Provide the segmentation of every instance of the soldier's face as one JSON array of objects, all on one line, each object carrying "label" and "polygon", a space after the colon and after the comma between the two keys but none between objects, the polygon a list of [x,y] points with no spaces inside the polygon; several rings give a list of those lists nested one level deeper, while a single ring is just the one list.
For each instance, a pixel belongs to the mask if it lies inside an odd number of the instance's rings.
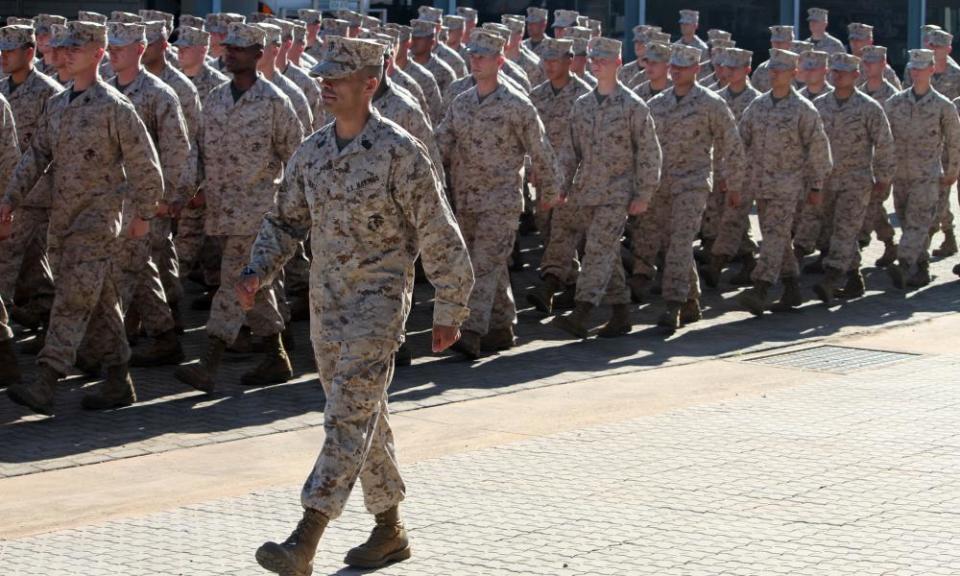
[{"label": "soldier's face", "polygon": [[81,46],[72,46],[64,49],[64,65],[68,73],[75,76],[79,74],[83,74],[93,69],[95,70],[99,64],[104,52],[103,48],[94,43],[88,43]]},{"label": "soldier's face", "polygon": [[293,59],[299,59],[303,52],[305,48],[305,44],[298,42],[294,42],[291,47],[288,53],[288,58]]},{"label": "soldier's face", "polygon": [[21,47],[11,50],[3,50],[0,54],[0,59],[4,73],[9,74],[13,74],[25,70],[34,57],[34,48]]},{"label": "soldier's face", "polygon": [[727,71],[726,76],[726,82],[733,84],[738,84],[745,81],[750,73],[751,69],[748,65],[747,67],[733,68],[724,67]]},{"label": "soldier's face", "polygon": [[581,74],[586,71],[587,59],[586,55],[574,55],[572,62],[572,69]]},{"label": "soldier's face", "polygon": [[728,78],[730,73],[730,68],[718,64],[714,65],[715,76],[718,81],[724,83],[729,82]]},{"label": "soldier's face", "polygon": [[909,68],[909,73],[914,84],[929,84],[929,83],[934,72],[934,66],[929,66],[925,68]]},{"label": "soldier's face", "polygon": [[432,50],[434,43],[434,37],[430,36],[426,37],[414,37],[411,42],[411,51],[414,55],[419,56],[427,54]]},{"label": "soldier's face", "polygon": [[36,43],[37,49],[41,55],[45,55],[49,49],[49,43],[51,38],[51,34],[36,34]]},{"label": "soldier's face", "polygon": [[462,43],[463,35],[463,29],[450,30],[448,33],[447,42],[448,46],[458,46]]},{"label": "soldier's face", "polygon": [[690,36],[694,35],[698,27],[698,24],[681,24],[680,28],[683,36]]},{"label": "soldier's face", "polygon": [[110,67],[115,73],[119,73],[140,67],[142,54],[144,53],[144,45],[136,42],[123,46],[118,46],[112,45],[108,47],[108,52],[110,56]]},{"label": "soldier's face", "polygon": [[862,51],[864,47],[872,44],[872,40],[866,40],[852,39],[848,42],[850,43],[851,51],[853,54],[859,56]]},{"label": "soldier's face", "polygon": [[552,81],[559,81],[569,76],[571,61],[571,56],[564,56],[563,57],[554,59],[543,59],[543,64],[545,73],[548,79]]},{"label": "soldier's face", "polygon": [[795,68],[788,69],[776,68],[770,68],[771,84],[772,87],[781,89],[789,87],[797,76],[797,69]]},{"label": "soldier's face", "polygon": [[699,69],[699,65],[687,66],[682,66],[670,65],[669,70],[671,78],[676,86],[690,86],[695,80]]},{"label": "soldier's face", "polygon": [[658,81],[667,77],[668,63],[664,62],[647,61],[645,69],[646,70],[648,79]]},{"label": "soldier's face", "polygon": [[792,52],[793,47],[793,43],[786,41],[771,41],[772,48],[784,50],[791,50]]},{"label": "soldier's face", "polygon": [[260,60],[261,63],[272,65],[276,62],[277,56],[279,55],[280,47],[278,44],[271,44],[266,45],[263,50],[262,56]]},{"label": "soldier's face", "polygon": [[545,34],[546,26],[546,21],[542,22],[538,22],[528,23],[527,27],[529,34],[532,38],[541,38]]},{"label": "soldier's face", "polygon": [[859,71],[851,71],[831,70],[831,78],[835,87],[841,89],[849,89],[855,86],[860,76]]},{"label": "soldier's face", "polygon": [[809,28],[812,35],[817,37],[821,37],[825,33],[827,26],[827,22],[817,21],[809,21]]},{"label": "soldier's face", "polygon": [[552,30],[554,30],[554,34],[555,38],[560,39],[564,38],[565,36],[565,32],[566,28],[564,27],[556,27]]},{"label": "soldier's face", "polygon": [[250,72],[256,69],[256,65],[263,54],[263,48],[258,46],[240,47],[230,45],[225,46],[224,59],[224,63],[228,71],[234,74]]},{"label": "soldier's face", "polygon": [[884,71],[886,66],[885,61],[872,61],[868,62],[863,62],[864,69],[866,73],[869,78],[877,78],[881,77]]},{"label": "soldier's face", "polygon": [[612,79],[616,76],[620,66],[620,59],[602,58],[590,58],[589,61],[592,73],[599,79]]},{"label": "soldier's face", "polygon": [[636,41],[638,42],[634,42],[634,51],[636,55],[637,60],[642,62],[646,52],[646,44],[643,42]]},{"label": "soldier's face", "polygon": [[319,21],[318,22],[310,23],[306,26],[308,38],[316,37],[319,31],[321,25]]},{"label": "soldier's face", "polygon": [[211,32],[210,35],[210,50],[213,54],[218,55],[222,52],[221,42],[225,39],[226,35],[227,34],[223,33]]},{"label": "soldier's face", "polygon": [[165,51],[167,46],[167,42],[161,40],[149,44],[144,51],[143,59],[143,63],[148,66],[152,66],[159,63],[163,60]]},{"label": "soldier's face", "polygon": [[355,111],[367,106],[379,83],[378,79],[367,76],[361,71],[342,78],[334,79],[324,78],[321,88],[321,93],[325,109],[335,116]]},{"label": "soldier's face", "polygon": [[471,54],[470,58],[471,68],[471,72],[475,79],[480,80],[485,80],[490,79],[496,76],[503,62],[503,58],[502,54],[485,55],[475,54]]},{"label": "soldier's face", "polygon": [[207,54],[207,48],[204,46],[180,46],[178,52],[178,58],[182,67],[190,69],[196,68],[202,64]]}]

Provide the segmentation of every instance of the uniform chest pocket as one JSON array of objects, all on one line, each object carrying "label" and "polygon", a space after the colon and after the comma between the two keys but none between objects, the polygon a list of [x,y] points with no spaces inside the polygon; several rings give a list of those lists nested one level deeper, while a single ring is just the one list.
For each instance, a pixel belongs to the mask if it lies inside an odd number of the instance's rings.
[{"label": "uniform chest pocket", "polygon": [[344,210],[344,222],[347,226],[346,232],[357,241],[371,246],[383,246],[392,243],[399,233],[400,210],[383,183],[376,183],[353,189],[348,189],[345,197]]}]

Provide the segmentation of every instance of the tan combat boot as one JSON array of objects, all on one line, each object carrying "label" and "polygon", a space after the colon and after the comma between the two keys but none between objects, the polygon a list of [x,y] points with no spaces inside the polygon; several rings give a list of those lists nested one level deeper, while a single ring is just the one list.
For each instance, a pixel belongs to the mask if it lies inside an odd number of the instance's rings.
[{"label": "tan combat boot", "polygon": [[390,563],[406,560],[411,557],[411,550],[407,533],[399,516],[398,505],[376,516],[376,525],[367,541],[363,544],[350,550],[343,561],[352,568],[370,569],[379,568]]},{"label": "tan combat boot", "polygon": [[699,299],[695,298],[691,298],[682,304],[680,315],[680,320],[683,325],[694,323],[702,319],[702,310],[700,304]]},{"label": "tan combat boot", "polygon": [[175,329],[173,329],[156,336],[146,348],[134,351],[131,356],[130,364],[135,367],[150,367],[180,364],[184,359],[183,350]]},{"label": "tan combat boot", "polygon": [[757,281],[752,288],[740,294],[737,298],[738,303],[756,316],[761,316],[764,312],[766,308],[766,301],[770,286],[769,282]]},{"label": "tan combat boot", "polygon": [[278,333],[264,337],[263,341],[265,346],[265,359],[252,370],[242,375],[241,384],[248,386],[265,386],[287,382],[292,378],[292,368],[289,358],[283,345],[281,334]]},{"label": "tan combat boot", "polygon": [[560,329],[577,338],[583,339],[589,337],[589,330],[586,323],[594,307],[591,303],[578,301],[573,312],[565,316],[558,316],[553,319],[550,324]]},{"label": "tan combat boot", "polygon": [[783,278],[784,289],[780,299],[771,306],[771,310],[781,312],[793,310],[797,308],[803,304],[803,296],[797,278]]},{"label": "tan combat boot", "polygon": [[756,259],[753,253],[748,253],[741,258],[742,264],[738,273],[729,280],[730,284],[737,286],[748,286],[753,284],[751,276],[756,266]]},{"label": "tan combat boot", "polygon": [[944,239],[940,246],[932,251],[932,255],[939,258],[948,257],[957,254],[958,250],[957,242],[954,230],[953,228],[944,229]]},{"label": "tan combat boot", "polygon": [[316,510],[307,508],[304,513],[296,528],[283,543],[266,542],[257,549],[255,557],[260,566],[269,571],[286,576],[310,576],[313,571],[313,561],[319,541],[329,521],[324,514]]},{"label": "tan combat boot", "polygon": [[612,306],[612,313],[608,322],[599,330],[597,335],[602,338],[613,338],[629,334],[632,328],[629,305],[625,304],[616,304]]},{"label": "tan combat boot", "polygon": [[680,317],[683,303],[678,301],[668,301],[664,312],[662,313],[657,322],[657,326],[671,330],[678,330],[682,325]]},{"label": "tan combat boot", "polygon": [[929,262],[925,261],[918,262],[916,272],[907,279],[907,286],[917,288],[927,286],[931,281],[931,277],[929,271]]},{"label": "tan combat boot", "polygon": [[886,240],[884,243],[884,251],[881,257],[875,261],[875,266],[885,268],[895,263],[897,259],[897,245],[891,240]]},{"label": "tan combat boot", "polygon": [[862,274],[859,268],[848,271],[846,284],[839,292],[838,296],[845,299],[849,299],[862,297],[865,293],[865,282]]},{"label": "tan combat boot", "polygon": [[13,339],[9,339],[0,341],[0,386],[9,386],[15,384],[21,383],[21,375],[16,354],[13,348]]},{"label": "tan combat boot", "polygon": [[497,352],[507,350],[513,348],[516,344],[517,340],[512,325],[505,328],[493,329],[481,338],[481,351],[486,352]]},{"label": "tan combat boot", "polygon": [[835,290],[837,285],[843,277],[843,271],[832,267],[826,267],[824,277],[822,281],[814,286],[813,289],[821,301],[828,305],[833,302]]},{"label": "tan combat boot", "polygon": [[461,330],[461,336],[451,347],[452,350],[464,356],[470,360],[476,360],[481,355],[481,335],[476,332],[468,330]]},{"label": "tan combat boot", "polygon": [[216,384],[215,379],[226,345],[224,341],[214,336],[210,336],[204,355],[198,364],[179,366],[174,372],[174,376],[179,380],[200,391],[211,393],[214,389]]},{"label": "tan combat boot", "polygon": [[14,402],[28,408],[34,412],[45,415],[54,415],[54,404],[55,388],[61,375],[52,368],[44,364],[39,364],[37,376],[34,381],[29,383],[23,382],[14,383],[7,388],[7,395]]},{"label": "tan combat boot", "polygon": [[907,275],[911,267],[910,263],[899,259],[899,262],[891,265],[886,268],[894,287],[901,290],[905,288]]},{"label": "tan combat boot", "polygon": [[544,282],[527,294],[526,299],[532,305],[539,311],[546,314],[551,314],[553,311],[553,302],[555,294],[563,287],[563,282],[558,278],[551,274],[546,274],[543,280]]},{"label": "tan combat boot", "polygon": [[723,269],[724,269],[729,261],[729,258],[723,255],[711,254],[709,258],[708,264],[703,273],[704,281],[707,286],[711,288],[715,288],[719,286]]},{"label": "tan combat boot", "polygon": [[106,371],[106,380],[97,391],[84,396],[80,405],[86,410],[105,410],[129,406],[136,402],[136,395],[132,379],[126,365],[108,367]]}]

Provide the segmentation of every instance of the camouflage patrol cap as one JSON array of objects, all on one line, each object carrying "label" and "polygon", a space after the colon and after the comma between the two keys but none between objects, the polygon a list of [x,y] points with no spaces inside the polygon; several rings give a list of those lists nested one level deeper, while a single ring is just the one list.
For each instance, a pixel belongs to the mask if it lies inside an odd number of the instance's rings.
[{"label": "camouflage patrol cap", "polygon": [[408,26],[392,23],[388,23],[383,29],[389,33],[391,30],[396,32],[398,36],[398,42],[402,44],[410,41],[412,37],[412,29]]},{"label": "camouflage patrol cap", "polygon": [[268,13],[260,12],[255,12],[249,14],[246,19],[246,23],[254,24],[258,24],[264,22],[268,19],[273,17],[273,15]]},{"label": "camouflage patrol cap", "polygon": [[812,7],[807,10],[808,15],[807,20],[810,21],[820,22],[824,22],[828,21],[828,16],[829,12],[825,9]]},{"label": "camouflage patrol cap", "polygon": [[736,46],[736,42],[731,39],[717,39],[709,42],[711,50],[714,50],[727,48],[731,48]]},{"label": "camouflage patrol cap", "polygon": [[800,69],[809,71],[812,70],[816,70],[827,67],[830,54],[826,52],[813,50],[809,50],[799,55],[799,65]]},{"label": "camouflage patrol cap", "polygon": [[304,23],[300,21],[292,21],[292,34],[291,36],[293,43],[302,44],[306,44],[306,27]]},{"label": "camouflage patrol cap", "polygon": [[6,25],[10,26],[17,25],[28,26],[32,28],[34,27],[34,23],[33,19],[10,16],[6,20]]},{"label": "camouflage patrol cap", "polygon": [[382,21],[377,17],[369,15],[362,15],[361,17],[362,27],[372,30],[378,29],[382,26]]},{"label": "camouflage patrol cap", "polygon": [[59,48],[63,47],[63,43],[68,35],[67,25],[53,24],[50,30],[50,35],[49,46],[52,48]]},{"label": "camouflage patrol cap", "polygon": [[602,21],[594,19],[588,19],[588,26],[594,34],[599,35],[602,33]]},{"label": "camouflage patrol cap", "polygon": [[336,18],[347,21],[351,27],[356,27],[362,25],[362,20],[360,14],[354,11],[350,10],[339,10],[335,12]]},{"label": "camouflage patrol cap", "polygon": [[660,31],[650,32],[648,35],[648,43],[652,43],[671,44],[671,37],[669,33],[664,32]]},{"label": "camouflage patrol cap", "polygon": [[310,72],[326,79],[337,79],[346,77],[366,67],[384,65],[385,46],[375,41],[356,38],[336,37],[331,37],[326,43],[322,58]]},{"label": "camouflage patrol cap", "polygon": [[412,37],[416,38],[431,37],[435,36],[436,32],[436,26],[434,22],[420,19],[415,19],[410,21],[410,25],[412,30]]},{"label": "camouflage patrol cap", "polygon": [[246,18],[242,15],[234,13],[211,13],[206,16],[206,28],[209,32],[217,34],[224,34],[228,33],[230,23],[244,23]]},{"label": "camouflage patrol cap", "polygon": [[768,62],[768,68],[772,70],[785,70],[796,69],[798,64],[798,55],[791,51],[774,48],[770,50],[770,58]]},{"label": "camouflage patrol cap", "polygon": [[36,43],[35,31],[31,26],[17,25],[13,25],[0,28],[0,51],[15,50],[29,44],[34,46]]},{"label": "camouflage patrol cap", "polygon": [[771,35],[771,42],[794,42],[795,40],[794,27],[789,25],[777,25],[775,26],[770,26],[769,28]]},{"label": "camouflage patrol cap", "polygon": [[685,10],[679,10],[680,17],[679,22],[681,24],[697,24],[699,21],[699,12],[695,10]]},{"label": "camouflage patrol cap", "polygon": [[442,9],[423,5],[418,8],[418,19],[429,21],[435,23],[439,23],[442,21],[443,11]]},{"label": "camouflage patrol cap", "polygon": [[107,25],[108,35],[108,44],[111,46],[127,46],[136,43],[147,45],[146,26],[141,23],[131,23],[111,22]]},{"label": "camouflage patrol cap", "polygon": [[256,25],[236,22],[231,22],[228,27],[226,38],[221,41],[221,44],[225,46],[234,46],[240,48],[244,48],[254,46],[265,46],[266,40],[266,36],[265,31]]},{"label": "camouflage patrol cap", "polygon": [[169,30],[165,21],[149,21],[144,23],[146,33],[147,43],[151,44],[155,42],[166,40],[169,35]]},{"label": "camouflage patrol cap", "polygon": [[673,45],[670,60],[670,65],[680,67],[688,67],[696,65],[701,61],[702,50],[696,47],[679,44]]},{"label": "camouflage patrol cap", "polygon": [[97,12],[91,11],[78,11],[78,20],[80,21],[93,22],[102,24],[106,24],[109,18],[105,15]]},{"label": "camouflage patrol cap", "polygon": [[577,18],[577,26],[586,27],[584,28],[589,28],[589,20],[588,16],[584,15],[578,15]]},{"label": "camouflage patrol cap", "polygon": [[166,23],[168,30],[172,29],[174,24],[175,18],[174,14],[159,10],[138,10],[138,14],[146,21],[152,21],[161,20]]},{"label": "camouflage patrol cap", "polygon": [[722,61],[723,55],[729,48],[725,46],[713,46],[710,50],[711,61],[713,64],[717,64]]},{"label": "camouflage patrol cap", "polygon": [[187,14],[182,14],[179,18],[179,26],[184,28],[184,26],[198,29],[203,30],[205,29],[205,21],[203,18]]},{"label": "camouflage patrol cap", "polygon": [[548,19],[549,13],[547,9],[536,7],[528,7],[527,12],[526,21],[529,23],[545,23]]},{"label": "camouflage patrol cap", "polygon": [[670,61],[672,52],[672,48],[671,45],[663,43],[651,43],[646,46],[645,60],[649,62],[655,62],[666,63]]},{"label": "camouflage patrol cap", "polygon": [[848,38],[851,40],[871,40],[873,36],[873,26],[861,23],[850,23],[848,26]]},{"label": "camouflage patrol cap", "polygon": [[60,44],[62,47],[79,46],[83,46],[91,43],[95,43],[101,46],[105,46],[107,38],[107,27],[101,24],[90,22],[71,21],[66,24],[66,33]]},{"label": "camouflage patrol cap", "polygon": [[179,47],[209,46],[210,33],[201,29],[188,26],[180,26],[178,34],[178,38],[173,44]]},{"label": "camouflage patrol cap", "polygon": [[723,40],[732,40],[732,33],[724,30],[718,29],[711,29],[707,31],[708,41]]},{"label": "camouflage patrol cap", "polygon": [[264,35],[263,38],[264,45],[270,44],[274,44],[278,45],[282,43],[282,29],[278,26],[264,22],[252,24],[261,30],[262,30]]},{"label": "camouflage patrol cap", "polygon": [[605,59],[614,60],[621,57],[622,43],[618,40],[601,37],[593,37],[588,42],[588,57],[596,59]]},{"label": "camouflage patrol cap", "polygon": [[794,41],[792,47],[792,51],[798,54],[814,49],[815,45],[813,43],[804,41]]},{"label": "camouflage patrol cap", "polygon": [[520,17],[516,17],[509,15],[502,15],[502,23],[509,28],[512,35],[523,35],[526,25],[525,20]]},{"label": "camouflage patrol cap", "polygon": [[476,23],[478,19],[478,13],[476,9],[468,7],[458,6],[456,9],[456,13],[467,21]]},{"label": "camouflage patrol cap", "polygon": [[277,18],[270,18],[265,23],[277,26],[281,29],[281,41],[293,40],[294,26],[293,22],[285,19]]},{"label": "camouflage patrol cap", "polygon": [[319,34],[321,37],[334,36],[347,36],[349,32],[350,24],[348,21],[336,18],[325,18],[320,24]]},{"label": "camouflage patrol cap", "polygon": [[321,22],[323,18],[322,15],[322,11],[308,8],[298,9],[297,14],[300,20],[307,24],[315,24]]},{"label": "camouflage patrol cap", "polygon": [[110,22],[131,23],[140,23],[144,20],[142,16],[130,12],[120,11],[112,11],[109,20]]},{"label": "camouflage patrol cap", "polygon": [[926,34],[924,40],[927,45],[938,47],[951,47],[953,40],[953,35],[946,31],[941,29],[942,30],[932,30]]},{"label": "camouflage patrol cap", "polygon": [[724,50],[719,64],[722,66],[732,68],[741,68],[751,66],[752,62],[753,52],[751,51],[738,48],[728,48]]},{"label": "camouflage patrol cap", "polygon": [[542,45],[542,50],[540,56],[542,60],[555,60],[573,55],[573,39],[566,39],[544,38]]},{"label": "camouflage patrol cap", "polygon": [[887,48],[883,46],[875,45],[865,46],[861,53],[861,59],[865,62],[886,62],[887,56]]},{"label": "camouflage patrol cap", "polygon": [[839,52],[829,56],[829,68],[834,71],[851,72],[860,70],[861,59],[851,54]]},{"label": "camouflage patrol cap", "polygon": [[567,10],[554,10],[554,19],[553,28],[564,28],[576,26],[579,14],[577,11]]},{"label": "camouflage patrol cap", "polygon": [[58,15],[40,14],[33,18],[33,23],[36,35],[50,34],[52,24],[67,25],[67,18]]},{"label": "camouflage patrol cap", "polygon": [[486,28],[475,29],[471,34],[469,41],[466,47],[467,52],[472,55],[486,56],[498,54],[502,54],[506,41],[501,35]]},{"label": "camouflage patrol cap", "polygon": [[509,41],[511,34],[510,29],[506,26],[502,24],[491,22],[487,22],[482,25],[481,29],[485,30],[498,35],[505,41]]},{"label": "camouflage patrol cap", "polygon": [[465,20],[462,16],[456,15],[445,15],[443,18],[443,25],[452,31],[457,30],[462,30],[465,25]]},{"label": "camouflage patrol cap", "polygon": [[935,65],[935,54],[932,50],[924,49],[911,49],[909,52],[909,60],[907,66],[910,69],[925,69]]},{"label": "camouflage patrol cap", "polygon": [[633,42],[641,42],[645,43],[649,41],[649,34],[652,32],[660,32],[661,30],[660,26],[642,25],[638,25],[633,27],[632,31],[633,35]]},{"label": "camouflage patrol cap", "polygon": [[565,37],[588,40],[592,37],[592,32],[589,28],[580,26],[572,26],[567,29],[565,33]]},{"label": "camouflage patrol cap", "polygon": [[573,52],[574,56],[581,57],[586,57],[588,52],[589,38],[573,38]]}]

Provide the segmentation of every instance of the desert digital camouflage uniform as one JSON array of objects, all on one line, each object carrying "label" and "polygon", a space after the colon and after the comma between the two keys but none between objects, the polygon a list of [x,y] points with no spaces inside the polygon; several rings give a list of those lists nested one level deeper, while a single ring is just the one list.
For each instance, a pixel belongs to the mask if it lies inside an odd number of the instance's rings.
[{"label": "desert digital camouflage uniform", "polygon": [[[190,137],[177,95],[172,88],[142,67],[130,85],[119,87],[115,78],[109,83],[132,102],[152,141],[159,159],[164,181],[164,198],[165,202],[185,201],[184,170],[188,168],[191,150]],[[116,259],[117,283],[122,307],[125,312],[132,306],[136,306],[145,330],[151,337],[173,330],[174,323],[154,253],[163,253],[162,240],[170,238],[170,218],[153,218],[150,232],[142,238],[122,238]],[[124,223],[136,215],[125,211]],[[89,339],[98,338],[100,334],[90,331]],[[176,267],[175,252],[172,266]],[[159,231],[153,232],[155,226]]]},{"label": "desert digital camouflage uniform", "polygon": [[434,126],[438,125],[442,118],[443,104],[442,93],[436,80],[430,72],[411,58],[408,58],[404,67],[397,66],[397,68],[404,72],[415,80],[419,85],[427,101],[428,107],[427,112]]},{"label": "desert digital camouflage uniform", "polygon": [[646,80],[639,85],[632,88],[633,91],[643,100],[647,102],[654,97],[670,88],[673,86],[673,82],[668,77],[666,87],[662,90],[658,90],[654,89],[650,81]]},{"label": "desert digital camouflage uniform", "polygon": [[890,123],[896,146],[897,166],[893,191],[895,208],[902,230],[898,253],[901,264],[910,266],[927,262],[930,233],[936,223],[941,177],[956,177],[960,169],[960,119],[952,102],[934,89],[917,99],[911,87],[896,94],[883,104]]},{"label": "desert digital camouflage uniform", "polygon": [[[670,238],[666,250],[662,292],[665,301],[682,303],[700,297],[699,280],[691,248],[701,225],[701,218],[712,190],[712,179],[724,180],[730,190],[740,190],[743,170],[743,151],[735,119],[723,100],[718,95],[695,83],[688,94],[678,100],[672,88],[649,100],[650,113],[656,123],[663,154],[663,164],[660,188],[656,193],[665,195],[668,201],[667,220]],[[693,65],[697,59],[691,55],[675,54],[672,61],[685,66]],[[718,158],[718,174],[713,175],[713,157]]]},{"label": "desert digital camouflage uniform", "polygon": [[745,186],[751,189],[756,200],[760,221],[762,242],[756,268],[751,275],[752,281],[773,284],[780,278],[796,278],[799,274],[798,264],[793,251],[791,233],[798,198],[810,188],[821,188],[832,167],[829,143],[816,108],[792,88],[789,95],[777,103],[769,92],[761,95],[747,108],[739,125],[747,162]]},{"label": "desert digital camouflage uniform", "polygon": [[[705,59],[708,52],[708,45],[700,38],[695,33],[689,40],[682,37],[675,42],[674,45],[689,46],[701,50],[701,58]],[[680,17],[679,24],[699,24],[699,12],[695,10],[685,10],[679,10]]]},{"label": "desert digital camouflage uniform", "polygon": [[529,155],[543,198],[550,202],[559,194],[555,156],[535,107],[526,96],[501,83],[495,91],[480,100],[475,85],[455,98],[436,132],[438,146],[444,155],[457,217],[473,261],[476,283],[470,298],[470,315],[463,329],[482,336],[490,329],[498,330],[512,328],[516,315],[507,266],[523,206],[522,190],[524,158]]},{"label": "desert digital camouflage uniform", "polygon": [[[258,79],[235,103],[230,83],[219,86],[208,96],[204,110],[204,129],[201,149],[204,174],[203,189],[205,197],[205,232],[222,247],[221,278],[236,278],[244,266],[261,220],[274,206],[284,164],[300,144],[303,137],[303,130],[289,99],[273,84],[258,75]],[[265,286],[258,294],[254,308],[244,314],[233,290],[219,290],[215,295],[207,328],[208,334],[231,345],[243,325],[249,325],[254,334],[267,336],[279,333],[284,327],[272,286]]]},{"label": "desert digital camouflage uniform", "polygon": [[661,154],[654,121],[646,104],[618,81],[616,89],[600,101],[595,90],[577,98],[570,116],[570,136],[573,155],[573,179],[563,188],[569,191],[566,203],[558,213],[541,267],[542,273],[568,281],[570,274],[569,267],[581,241],[585,243],[574,301],[599,305],[605,296],[611,305],[629,304],[630,297],[620,256],[619,245],[626,221],[628,204],[635,200],[649,201],[657,188],[660,176]]},{"label": "desert digital camouflage uniform", "polygon": [[403,327],[411,305],[414,281],[414,262],[419,254],[436,292],[434,323],[458,327],[468,316],[467,304],[473,280],[468,252],[424,148],[404,131],[374,110],[362,133],[340,150],[331,123],[310,137],[290,161],[275,209],[264,220],[252,251],[251,267],[267,285],[309,230],[314,258],[311,270],[311,336],[327,403],[324,413],[327,436],[320,455],[302,490],[302,506],[318,510],[331,519],[339,517],[356,480],[360,479],[367,509],[376,515],[404,500],[405,488],[397,464],[388,418],[387,391],[393,372],[393,355],[404,338]]},{"label": "desert digital camouflage uniform", "polygon": [[131,212],[148,221],[155,216],[156,206],[163,193],[163,182],[158,158],[150,138],[133,105],[111,86],[99,80],[71,100],[72,92],[67,89],[51,98],[31,140],[7,186],[4,201],[16,207],[49,167],[53,178],[53,200],[50,214],[49,253],[57,284],[45,345],[37,360],[62,376],[74,365],[76,351],[88,329],[102,336],[93,343],[94,353],[106,367],[126,365],[130,352],[125,333],[118,294],[111,269],[121,230],[121,208],[128,202]]},{"label": "desert digital camouflage uniform", "polygon": [[[451,70],[455,79],[468,75],[468,68],[464,59],[460,54],[438,38],[437,42],[433,49],[433,53]],[[418,18],[431,23],[434,27],[442,22],[444,10],[430,6],[420,6],[418,9]]]},{"label": "desert digital camouflage uniform", "polygon": [[201,68],[199,73],[195,76],[188,76],[189,80],[194,84],[201,102],[201,109],[204,102],[211,92],[217,87],[229,81],[229,77],[218,70],[212,67],[209,63],[205,63]]},{"label": "desert digital camouflage uniform", "polygon": [[439,180],[442,184],[445,180],[443,172],[443,158],[437,146],[436,139],[429,121],[425,113],[413,97],[407,92],[395,85],[386,77],[383,81],[384,86],[374,97],[372,104],[383,117],[395,123],[411,134],[424,145],[432,162],[438,171]]},{"label": "desert digital camouflage uniform", "polygon": [[[434,51],[430,52],[427,61],[423,63],[417,62],[429,72],[435,80],[442,95],[447,86],[459,77],[458,73],[440,57],[439,46],[447,47],[442,42],[436,41]],[[435,23],[431,21],[419,19],[415,19],[410,22],[411,36],[419,38],[425,37],[436,38]],[[414,61],[414,54],[410,51],[409,60]],[[455,56],[459,59],[459,55]]]},{"label": "desert digital camouflage uniform", "polygon": [[818,98],[827,94],[833,93],[834,87],[828,83],[826,83],[820,92],[814,93],[810,90],[809,86],[805,86],[799,90],[799,94],[803,97],[807,99],[812,102]]},{"label": "desert digital camouflage uniform", "polygon": [[[443,115],[445,116],[454,99],[462,93],[476,85],[476,81],[471,74],[455,81],[449,86],[444,94],[443,103]],[[498,75],[499,82],[522,94],[526,94],[523,88],[516,81],[501,70]]]},{"label": "desert digital camouflage uniform", "polygon": [[287,66],[283,71],[283,75],[295,83],[298,88],[302,91],[308,102],[313,120],[313,128],[318,129],[326,123],[326,114],[324,110],[320,87],[315,79],[311,77],[307,71],[289,62]]},{"label": "desert digital camouflage uniform", "polygon": [[[847,52],[843,42],[825,31],[821,38],[815,38],[811,35],[806,41],[812,44],[815,50],[825,52],[830,54]],[[808,8],[807,12],[808,14],[807,21],[827,22],[829,17],[829,11],[821,8]]]},{"label": "desert digital camouflage uniform", "polygon": [[[50,175],[45,175],[25,197],[11,226],[11,235],[3,243],[3,248],[0,252],[0,296],[11,302],[18,283],[28,289],[35,298],[42,298],[46,308],[54,293],[53,280],[49,273],[49,265],[46,254],[52,180]],[[0,81],[0,93],[6,100],[5,112],[8,107],[14,117],[9,129],[15,124],[19,150],[23,151],[27,149],[44,111],[48,99],[64,89],[59,83],[34,69],[20,85],[14,86],[11,76]],[[15,158],[9,165],[5,165],[0,173],[6,181],[19,158]],[[4,151],[10,149],[4,137]]]},{"label": "desert digital camouflage uniform", "polygon": [[[750,80],[754,87],[763,94],[771,89],[769,68],[770,60],[768,59],[756,67],[751,75]],[[771,44],[776,43],[794,43],[795,39],[794,30],[794,26],[785,25],[769,26]],[[771,57],[772,55],[775,48],[771,48]]]},{"label": "desert digital camouflage uniform", "polygon": [[[834,93],[817,99],[814,103],[822,119],[832,152],[833,168],[823,190],[822,214],[820,218],[808,222],[807,212],[802,213],[795,243],[805,247],[801,242],[812,239],[826,256],[823,263],[825,268],[831,268],[842,274],[860,268],[859,234],[875,182],[891,182],[896,165],[894,144],[888,121],[881,105],[857,89],[851,96],[841,104]],[[804,230],[808,225],[812,230]]]},{"label": "desert digital camouflage uniform", "polygon": [[13,332],[9,325],[9,318],[2,299],[0,299],[0,342],[8,341],[13,338]]},{"label": "desert digital camouflage uniform", "polygon": [[314,130],[314,119],[311,107],[304,93],[294,82],[276,69],[274,73],[268,80],[283,92],[288,98],[299,120],[305,134],[311,134]]},{"label": "desert digital camouflage uniform", "polygon": [[434,122],[431,120],[429,104],[421,87],[411,76],[396,66],[393,66],[389,75],[389,79],[397,86],[407,91],[410,95],[414,97],[432,127]]},{"label": "desert digital camouflage uniform", "polygon": [[858,89],[875,100],[882,105],[885,101],[898,92],[897,88],[887,80],[885,78],[876,90],[870,90],[867,81],[865,80],[858,84]]},{"label": "desert digital camouflage uniform", "polygon": [[[740,204],[735,207],[724,204],[718,225],[717,234],[711,247],[712,254],[730,259],[740,253],[752,253],[756,248],[756,244],[750,239],[750,226],[749,215],[754,202],[754,190],[749,181],[745,179],[740,190]],[[745,111],[753,101],[762,94],[747,81],[746,85],[743,91],[736,93],[728,86],[721,90],[718,94],[725,102],[739,125]]]},{"label": "desert digital camouflage uniform", "polygon": [[[634,76],[643,70],[644,64],[639,58],[623,65],[618,73],[618,79],[627,86]],[[633,35],[632,39],[634,43],[640,42],[647,45],[650,41],[649,34],[652,32],[661,32],[660,26],[638,25],[631,30]]]},{"label": "desert digital camouflage uniform", "polygon": [[[944,72],[934,74],[931,81],[933,87],[951,102],[960,96],[960,66],[948,59]],[[934,227],[934,231],[941,230],[949,233],[953,233],[953,227],[954,216],[951,210],[949,199],[950,187],[941,187],[938,199],[937,218]],[[943,37],[944,41],[948,39],[947,45],[952,44],[952,36],[942,31],[936,31],[929,35],[930,39]]]}]

